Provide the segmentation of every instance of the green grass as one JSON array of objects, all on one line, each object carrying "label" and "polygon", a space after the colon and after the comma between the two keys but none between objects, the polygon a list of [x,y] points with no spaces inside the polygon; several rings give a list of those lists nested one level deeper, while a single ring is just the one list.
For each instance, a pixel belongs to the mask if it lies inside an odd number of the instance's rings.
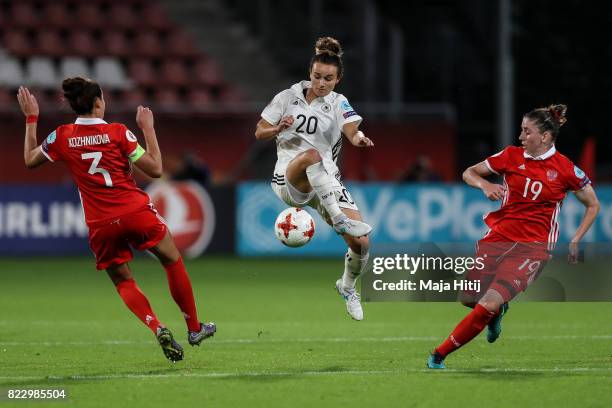
[{"label": "green grass", "polygon": [[[202,318],[218,323],[218,334],[199,348],[187,348],[184,362],[169,364],[149,331],[124,306],[104,272],[95,272],[92,259],[0,260],[0,388],[5,393],[8,388],[67,388],[69,399],[53,406],[100,407],[199,406],[203,407],[392,406],[404,407],[477,406],[612,406],[612,303],[515,303],[505,318],[502,339],[490,346],[483,335],[447,359],[448,371],[429,371],[424,368],[428,352],[444,338],[468,310],[455,303],[371,303],[365,305],[366,321],[352,322],[333,287],[342,260],[244,260],[229,258],[207,258],[187,262]],[[172,329],[179,341],[186,345],[184,323],[168,292],[164,272],[153,260],[139,259],[131,264],[136,278],[160,319]],[[0,396],[0,406],[41,407],[41,402],[8,402]]]}]

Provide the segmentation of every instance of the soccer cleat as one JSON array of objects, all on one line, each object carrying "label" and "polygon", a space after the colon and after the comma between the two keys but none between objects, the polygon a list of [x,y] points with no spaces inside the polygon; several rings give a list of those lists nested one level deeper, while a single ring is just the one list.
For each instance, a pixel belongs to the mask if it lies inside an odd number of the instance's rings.
[{"label": "soccer cleat", "polygon": [[336,232],[341,235],[346,234],[355,237],[359,237],[367,235],[371,232],[372,229],[371,226],[363,222],[351,219],[348,217],[344,217],[337,222],[333,224],[333,227]]},{"label": "soccer cleat", "polygon": [[363,311],[360,300],[360,296],[357,292],[355,288],[349,289],[344,288],[342,283],[342,279],[338,279],[336,282],[336,288],[338,293],[342,296],[345,301],[348,314],[355,320],[359,321],[363,320]]},{"label": "soccer cleat", "polygon": [[208,323],[200,323],[200,330],[196,332],[197,331],[188,331],[188,341],[190,345],[195,346],[199,346],[201,342],[209,337],[213,337],[216,332],[216,325],[212,321]]},{"label": "soccer cleat", "polygon": [[166,358],[173,362],[182,360],[184,355],[182,346],[175,341],[172,334],[169,329],[160,326],[157,330],[157,335],[156,335],[158,342],[162,348],[163,351]]},{"label": "soccer cleat", "polygon": [[444,363],[444,357],[441,356],[438,352],[434,351],[429,356],[427,364],[427,367],[431,369],[445,369],[446,367]]},{"label": "soccer cleat", "polygon": [[502,319],[509,309],[509,303],[503,303],[500,309],[500,313],[494,317],[490,320],[487,326],[487,342],[491,343],[495,342],[499,337],[502,331],[501,322]]}]

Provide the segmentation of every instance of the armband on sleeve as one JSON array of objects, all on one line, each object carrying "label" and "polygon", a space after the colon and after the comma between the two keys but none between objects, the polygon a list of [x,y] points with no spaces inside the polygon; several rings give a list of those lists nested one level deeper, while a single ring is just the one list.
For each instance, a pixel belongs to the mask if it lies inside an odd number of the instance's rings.
[{"label": "armband on sleeve", "polygon": [[143,156],[143,154],[146,153],[145,149],[143,148],[139,145],[138,144],[135,150],[130,153],[128,157],[129,157],[130,162],[133,163]]}]

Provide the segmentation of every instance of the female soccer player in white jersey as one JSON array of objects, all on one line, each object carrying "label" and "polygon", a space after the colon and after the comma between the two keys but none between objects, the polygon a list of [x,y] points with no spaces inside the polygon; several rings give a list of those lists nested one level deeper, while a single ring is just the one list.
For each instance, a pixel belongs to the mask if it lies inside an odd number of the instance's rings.
[{"label": "female soccer player in white jersey", "polygon": [[356,147],[371,147],[374,143],[358,129],[362,119],[353,109],[345,97],[333,91],[343,76],[342,50],[338,40],[325,36],[316,42],[315,53],[310,62],[310,81],[302,81],[277,94],[269,105],[265,108],[257,125],[255,135],[258,140],[276,139],[278,157],[271,186],[276,195],[288,205],[296,207],[311,206],[342,236],[348,245],[343,276],[336,283],[337,292],[345,299],[348,313],[354,320],[363,320],[363,313],[359,296],[355,288],[356,280],[365,266],[369,256],[369,240],[367,236],[372,228],[363,222],[358,208],[340,179],[340,174],[336,162],[342,143],[342,133]]}]

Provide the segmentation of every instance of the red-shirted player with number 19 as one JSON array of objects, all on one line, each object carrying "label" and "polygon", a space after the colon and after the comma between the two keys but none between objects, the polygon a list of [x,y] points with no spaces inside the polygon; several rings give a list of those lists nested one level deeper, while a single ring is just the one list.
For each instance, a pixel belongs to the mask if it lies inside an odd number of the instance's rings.
[{"label": "red-shirted player with number 19", "polygon": [[[501,319],[508,309],[508,302],[535,280],[550,257],[559,233],[558,216],[564,199],[568,191],[572,191],[585,208],[584,216],[570,243],[568,262],[577,263],[578,244],[593,223],[599,210],[599,203],[588,176],[557,150],[554,144],[560,128],[566,121],[566,105],[552,105],[546,108],[535,109],[524,115],[521,126],[520,140],[522,147],[511,146],[466,170],[462,177],[468,185],[481,189],[489,200],[502,200],[501,208],[486,215],[484,219],[489,229],[485,235],[477,244],[476,256],[484,258],[484,269],[471,271],[466,279],[479,279],[484,293],[466,292],[461,293],[461,300],[463,304],[474,309],[459,324],[445,341],[429,355],[428,367],[434,369],[445,369],[444,360],[449,354],[475,338],[484,328],[488,327],[487,340],[492,343],[498,338],[501,332]],[[482,178],[491,174],[503,175],[503,185],[491,183]]]},{"label": "red-shirted player with number 19", "polygon": [[181,256],[163,219],[154,208],[147,194],[137,187],[132,175],[132,163],[151,177],[161,177],[162,160],[155,133],[153,113],[149,108],[138,106],[136,121],[143,132],[146,143],[146,152],[139,144],[134,134],[124,124],[104,122],[105,103],[100,85],[84,77],[66,78],[62,84],[64,96],[78,116],[75,123],[59,126],[38,147],[36,134],[39,109],[36,99],[27,88],[20,87],[17,97],[22,111],[26,116],[24,159],[27,167],[32,168],[48,162],[63,161],[68,168],[79,191],[89,232],[89,244],[96,257],[97,270],[106,269],[124,303],[156,336],[166,357],[173,362],[183,360],[184,350],[174,339],[170,331],[158,320],[147,299],[134,280],[128,263],[133,257],[131,246],[139,250],[149,250],[159,259],[167,273],[171,295],[184,315],[188,329],[188,343],[198,345],[217,331],[214,323],[199,323],[191,283]]}]

